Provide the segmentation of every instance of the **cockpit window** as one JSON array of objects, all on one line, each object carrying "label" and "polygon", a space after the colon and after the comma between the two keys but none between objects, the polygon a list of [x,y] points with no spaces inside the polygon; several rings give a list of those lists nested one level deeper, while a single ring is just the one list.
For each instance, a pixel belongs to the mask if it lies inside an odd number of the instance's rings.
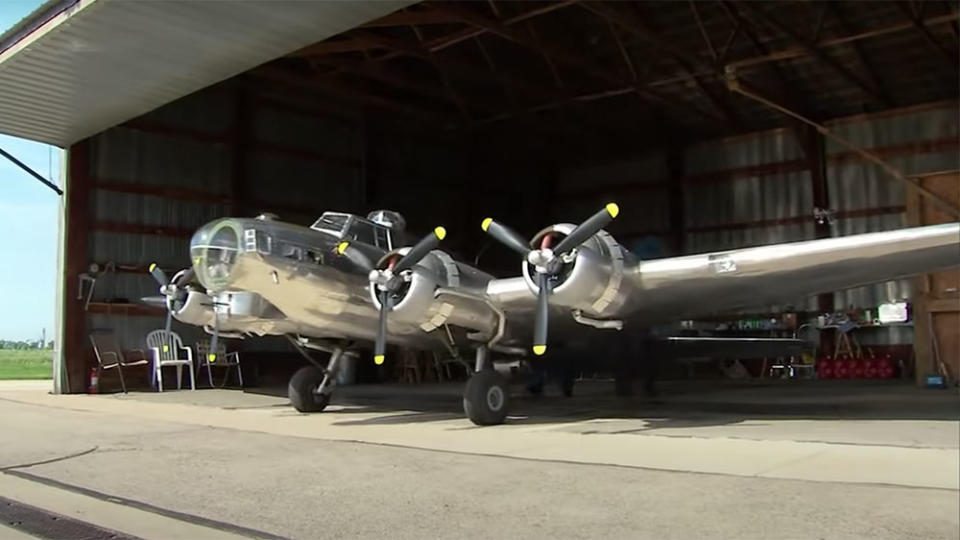
[{"label": "cockpit window", "polygon": [[381,249],[388,250],[392,249],[389,239],[389,232],[386,228],[382,227],[375,227],[374,233],[375,233],[376,246],[380,247]]},{"label": "cockpit window", "polygon": [[331,233],[335,235],[340,236],[346,225],[349,215],[339,214],[324,213],[311,227],[312,229],[324,232]]},{"label": "cockpit window", "polygon": [[386,250],[391,249],[390,240],[390,230],[386,227],[378,225],[372,222],[349,214],[329,213],[324,213],[311,227],[315,230],[328,233],[347,240],[357,241]]},{"label": "cockpit window", "polygon": [[371,223],[358,220],[354,220],[347,233],[346,238],[370,245],[376,245],[376,239],[374,231],[374,227]]}]

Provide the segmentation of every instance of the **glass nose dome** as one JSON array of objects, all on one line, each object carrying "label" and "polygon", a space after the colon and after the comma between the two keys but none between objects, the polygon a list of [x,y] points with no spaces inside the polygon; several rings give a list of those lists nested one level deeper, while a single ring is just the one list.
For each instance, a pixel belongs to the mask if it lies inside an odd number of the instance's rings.
[{"label": "glass nose dome", "polygon": [[206,288],[212,290],[222,290],[229,285],[232,271],[236,262],[240,246],[240,236],[238,227],[228,220],[219,220],[204,226],[195,233],[191,240],[191,256],[197,277]]}]

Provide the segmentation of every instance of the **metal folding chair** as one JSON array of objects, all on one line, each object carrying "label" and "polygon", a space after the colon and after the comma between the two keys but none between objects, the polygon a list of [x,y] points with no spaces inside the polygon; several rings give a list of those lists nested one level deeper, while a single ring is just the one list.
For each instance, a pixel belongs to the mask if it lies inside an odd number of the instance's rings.
[{"label": "metal folding chair", "polygon": [[[162,367],[173,366],[177,368],[177,390],[181,389],[182,377],[182,368],[186,366],[190,376],[191,390],[196,390],[192,349],[184,346],[179,335],[171,331],[161,329],[150,332],[146,337],[147,346],[152,351],[153,365],[153,376],[152,383],[157,387],[159,392],[163,391]],[[185,353],[185,358],[181,356],[181,352]]]},{"label": "metal folding chair", "polygon": [[201,340],[196,343],[198,362],[196,369],[198,376],[202,368],[206,367],[209,383],[211,388],[215,388],[212,375],[212,367],[225,367],[223,380],[220,387],[225,387],[230,375],[231,368],[236,368],[239,384],[242,389],[243,385],[243,380],[239,351],[227,352],[225,343],[219,342],[214,356],[211,357],[210,344],[209,340]]},{"label": "metal folding chair", "polygon": [[144,365],[149,363],[142,349],[129,350],[133,353],[139,353],[139,359],[132,361],[127,361],[117,342],[115,334],[109,330],[95,330],[89,335],[97,363],[97,372],[98,380],[103,371],[111,369],[117,369],[121,385],[122,391],[127,394],[122,368]]}]

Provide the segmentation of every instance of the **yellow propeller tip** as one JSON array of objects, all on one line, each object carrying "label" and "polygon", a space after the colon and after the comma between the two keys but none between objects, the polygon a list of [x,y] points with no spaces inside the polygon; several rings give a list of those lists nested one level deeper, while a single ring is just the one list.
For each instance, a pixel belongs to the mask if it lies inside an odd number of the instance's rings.
[{"label": "yellow propeller tip", "polygon": [[385,356],[383,355],[375,355],[374,357],[374,361],[376,365],[381,365],[383,364],[385,360]]},{"label": "yellow propeller tip", "polygon": [[349,242],[340,242],[342,243],[338,244],[336,250],[339,255],[343,255],[346,250],[349,246]]},{"label": "yellow propeller tip", "polygon": [[214,362],[216,358],[216,354],[209,354],[208,357],[208,361],[213,362]]},{"label": "yellow propeller tip", "polygon": [[546,353],[546,345],[534,345],[532,348],[534,355],[541,356]]},{"label": "yellow propeller tip", "polygon": [[481,226],[482,230],[486,232],[493,221],[493,219],[488,217],[489,218],[486,218],[482,221]]},{"label": "yellow propeller tip", "polygon": [[616,218],[619,213],[619,208],[617,204],[615,203],[609,203],[606,205],[606,209],[611,216],[612,218]]},{"label": "yellow propeller tip", "polygon": [[444,239],[446,235],[446,231],[444,227],[440,226],[434,229],[435,234],[439,240],[443,240]]},{"label": "yellow propeller tip", "polygon": [[149,267],[149,272],[153,272],[157,267],[157,265],[156,263],[152,263]]}]

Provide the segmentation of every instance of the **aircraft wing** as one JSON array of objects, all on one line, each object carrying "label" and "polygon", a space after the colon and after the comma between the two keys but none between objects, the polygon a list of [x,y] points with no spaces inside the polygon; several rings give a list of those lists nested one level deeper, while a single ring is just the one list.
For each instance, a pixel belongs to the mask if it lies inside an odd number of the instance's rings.
[{"label": "aircraft wing", "polygon": [[685,318],[766,305],[810,295],[861,286],[943,269],[960,265],[960,223],[941,225],[767,246],[641,262],[626,274],[633,290],[627,312],[656,312],[670,319]]},{"label": "aircraft wing", "polygon": [[[561,284],[550,298],[551,322],[565,312],[566,319],[572,310],[593,320],[626,320],[631,322],[654,323],[685,319],[790,301],[800,297],[850,288],[960,266],[960,223],[947,224],[808,241],[764,246],[639,262],[626,252],[605,251],[599,243],[584,246],[577,262],[594,267],[579,283]],[[524,278],[493,280],[487,287],[488,296],[508,312],[522,313],[532,311],[537,298]],[[574,268],[570,281],[578,277]]]}]

